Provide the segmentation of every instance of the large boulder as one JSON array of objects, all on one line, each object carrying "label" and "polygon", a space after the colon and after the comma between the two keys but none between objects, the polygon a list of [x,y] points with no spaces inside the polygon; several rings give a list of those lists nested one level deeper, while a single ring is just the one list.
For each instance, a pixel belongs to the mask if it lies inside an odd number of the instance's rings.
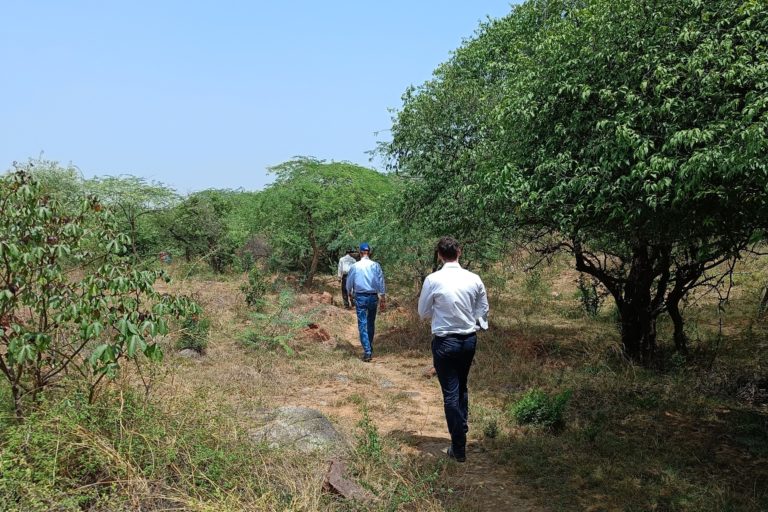
[{"label": "large boulder", "polygon": [[274,448],[293,448],[306,453],[319,451],[342,450],[346,447],[345,441],[332,424],[323,414],[316,410],[304,407],[288,406],[261,413],[258,418],[262,425],[249,431],[250,438],[258,443],[264,443]]}]

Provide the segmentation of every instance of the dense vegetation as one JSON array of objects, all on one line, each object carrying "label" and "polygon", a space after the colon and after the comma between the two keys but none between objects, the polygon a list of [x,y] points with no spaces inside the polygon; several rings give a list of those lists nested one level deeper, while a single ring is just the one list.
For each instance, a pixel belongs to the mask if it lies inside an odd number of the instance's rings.
[{"label": "dense vegetation", "polygon": [[[164,184],[129,175],[84,178],[75,168],[35,159],[9,170],[0,180],[0,508],[28,510],[129,509],[349,509],[313,488],[326,461],[253,444],[239,420],[275,395],[296,397],[350,377],[325,367],[358,371],[347,354],[298,341],[320,319],[334,318],[335,310],[304,307],[300,303],[326,290],[343,251],[367,240],[387,273],[396,313],[382,320],[382,354],[415,366],[428,334],[409,309],[424,277],[438,267],[433,248],[435,237],[451,233],[463,242],[462,264],[481,269],[490,294],[495,323],[478,352],[477,402],[473,404],[473,440],[492,452],[493,462],[546,496],[538,501],[561,509],[758,510],[768,507],[768,443],[765,306],[768,301],[764,255],[768,206],[768,8],[761,0],[528,0],[505,17],[484,23],[425,84],[407,89],[393,120],[392,139],[379,146],[391,172],[383,173],[350,163],[299,157],[270,168],[276,180],[262,191],[208,189],[183,196]],[[377,425],[408,398],[397,394],[390,403],[352,393],[336,403],[360,408],[352,459],[354,477],[380,496],[382,510],[437,510],[447,504],[472,507],[438,481],[451,478],[450,468],[403,453],[409,434],[398,430],[382,441]],[[179,391],[162,350],[205,352],[209,348],[229,351],[216,361],[229,368],[194,367],[199,388]],[[366,374],[356,374],[351,383],[377,388]],[[340,338],[325,332],[324,344]]]},{"label": "dense vegetation", "polygon": [[413,181],[406,200],[407,210],[415,217],[424,203],[442,206],[427,213],[433,223],[470,241],[512,231],[545,254],[564,250],[573,256],[577,270],[594,276],[614,298],[620,318],[623,349],[630,358],[650,363],[656,353],[656,318],[667,312],[675,324],[674,346],[682,353],[687,347],[680,304],[692,288],[721,281],[725,262],[734,261],[761,238],[767,219],[768,164],[766,160],[768,111],[768,16],[763,2],[723,0],[705,2],[545,1],[526,2],[505,18],[487,23],[438,70],[433,80],[405,94],[403,110],[396,116],[392,142],[384,147],[396,170]]}]

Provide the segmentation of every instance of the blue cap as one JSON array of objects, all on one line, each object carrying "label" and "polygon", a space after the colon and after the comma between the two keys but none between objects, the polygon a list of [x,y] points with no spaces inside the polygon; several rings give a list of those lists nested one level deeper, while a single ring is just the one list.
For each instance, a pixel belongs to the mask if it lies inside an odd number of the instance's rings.
[{"label": "blue cap", "polygon": [[370,247],[369,244],[364,242],[365,243],[361,243],[359,249],[361,251],[370,251]]}]

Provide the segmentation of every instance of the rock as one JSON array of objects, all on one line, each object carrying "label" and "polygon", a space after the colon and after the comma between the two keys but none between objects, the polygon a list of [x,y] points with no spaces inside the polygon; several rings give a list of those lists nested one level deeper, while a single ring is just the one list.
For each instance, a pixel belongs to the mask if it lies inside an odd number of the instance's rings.
[{"label": "rock", "polygon": [[260,419],[264,422],[263,426],[249,430],[249,437],[257,443],[265,443],[274,448],[282,447],[293,448],[306,453],[345,447],[344,439],[325,416],[317,410],[304,407],[287,406],[261,414]]},{"label": "rock", "polygon": [[346,478],[347,468],[345,463],[336,459],[330,460],[330,466],[323,485],[323,489],[341,496],[348,499],[364,503],[371,503],[376,500],[376,496],[356,483]]},{"label": "rock", "polygon": [[183,349],[178,353],[180,357],[182,357],[190,359],[196,359],[202,357],[202,355],[197,351],[193,349]]},{"label": "rock", "polygon": [[315,323],[310,323],[300,332],[303,338],[308,341],[324,343],[331,341],[331,336],[326,330]]},{"label": "rock", "polygon": [[335,380],[339,381],[337,382],[345,383],[345,384],[350,382],[350,380],[348,376],[343,374],[338,374],[335,376]]},{"label": "rock", "polygon": [[380,383],[380,387],[383,389],[390,389],[395,387],[395,385],[393,382],[386,379],[382,379]]}]

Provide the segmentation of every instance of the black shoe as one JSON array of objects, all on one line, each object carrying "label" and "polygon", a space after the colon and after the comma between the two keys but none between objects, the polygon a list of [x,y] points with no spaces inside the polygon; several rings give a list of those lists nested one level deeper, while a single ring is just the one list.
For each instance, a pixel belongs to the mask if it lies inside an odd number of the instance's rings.
[{"label": "black shoe", "polygon": [[453,451],[452,447],[449,447],[443,450],[443,451],[448,457],[449,458],[454,460],[458,462],[465,462],[466,460],[466,456],[456,456]]},{"label": "black shoe", "polygon": [[361,359],[364,362],[371,362],[372,358],[372,355],[370,354],[364,354]]}]

